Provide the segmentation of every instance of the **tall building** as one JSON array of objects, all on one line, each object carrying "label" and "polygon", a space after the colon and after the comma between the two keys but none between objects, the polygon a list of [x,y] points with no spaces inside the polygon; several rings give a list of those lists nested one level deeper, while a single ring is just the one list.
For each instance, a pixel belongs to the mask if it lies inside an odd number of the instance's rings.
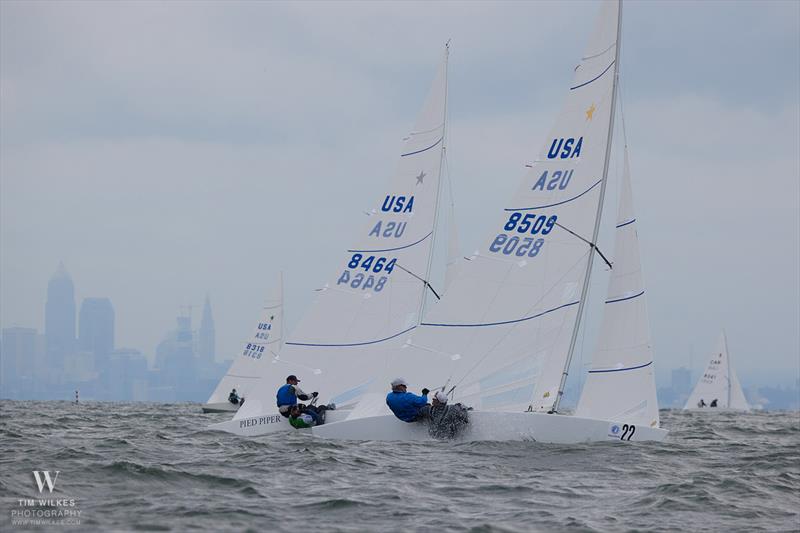
[{"label": "tall building", "polygon": [[0,350],[0,398],[7,398],[30,399],[24,392],[32,390],[36,382],[37,342],[37,332],[34,328],[12,327],[2,329],[2,346]]},{"label": "tall building", "polygon": [[76,320],[74,290],[74,285],[62,262],[48,283],[46,307],[45,312],[45,334],[47,346],[47,363],[49,370],[57,375],[64,367],[64,359],[75,350],[75,326]]},{"label": "tall building", "polygon": [[113,307],[109,298],[85,298],[81,305],[79,316],[79,328],[78,345],[81,350],[93,354],[94,369],[101,373],[107,369],[109,358],[114,349],[114,338],[115,316]]},{"label": "tall building", "polygon": [[671,371],[671,385],[674,392],[679,395],[688,394],[691,390],[692,386],[691,379],[691,372],[688,368],[680,367]]},{"label": "tall building", "polygon": [[209,296],[206,296],[200,326],[198,333],[198,339],[197,354],[201,364],[207,366],[212,366],[215,358],[215,328],[211,308]]}]

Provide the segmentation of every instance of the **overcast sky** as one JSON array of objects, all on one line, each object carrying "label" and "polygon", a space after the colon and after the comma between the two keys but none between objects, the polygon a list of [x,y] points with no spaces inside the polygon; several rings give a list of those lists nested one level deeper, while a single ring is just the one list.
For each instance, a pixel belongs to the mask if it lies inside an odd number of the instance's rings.
[{"label": "overcast sky", "polygon": [[[284,270],[288,327],[293,326],[313,298],[313,291],[334,276],[338,262],[395,168],[400,139],[406,134],[429,86],[446,40],[451,38],[448,164],[454,185],[461,242],[465,254],[485,240],[497,208],[505,205],[551,127],[599,6],[592,2],[304,3],[254,2],[4,2],[0,3],[0,321],[3,327],[19,325],[43,329],[46,285],[61,259],[74,279],[77,297],[108,296],[116,309],[116,345],[141,349],[149,357],[184,305],[195,305],[196,324],[205,293],[210,295],[216,321],[218,359],[233,357],[251,330],[263,299]],[[624,5],[621,81],[646,284],[660,382],[670,368],[705,361],[721,328],[726,328],[732,357],[743,384],[794,383],[799,370],[800,124],[800,4],[796,2],[629,2]]]}]

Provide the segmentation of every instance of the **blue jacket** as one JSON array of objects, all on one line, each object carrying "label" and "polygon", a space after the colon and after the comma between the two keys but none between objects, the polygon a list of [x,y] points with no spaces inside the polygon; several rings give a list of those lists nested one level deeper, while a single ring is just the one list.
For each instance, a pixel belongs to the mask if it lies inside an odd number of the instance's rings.
[{"label": "blue jacket", "polygon": [[287,383],[278,389],[276,397],[278,407],[286,405],[297,405],[297,398],[294,387],[290,384]]},{"label": "blue jacket", "polygon": [[427,395],[420,396],[407,392],[399,392],[391,391],[386,398],[386,402],[392,412],[401,420],[408,422],[413,422],[418,415],[421,408],[427,405]]}]

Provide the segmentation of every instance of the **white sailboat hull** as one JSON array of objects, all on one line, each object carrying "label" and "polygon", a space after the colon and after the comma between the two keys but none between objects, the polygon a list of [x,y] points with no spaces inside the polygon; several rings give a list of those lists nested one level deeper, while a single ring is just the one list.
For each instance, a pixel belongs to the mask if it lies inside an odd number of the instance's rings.
[{"label": "white sailboat hull", "polygon": [[216,403],[208,403],[203,405],[202,408],[203,413],[237,412],[239,408],[239,405],[235,405],[229,402],[220,402]]},{"label": "white sailboat hull", "polygon": [[[251,417],[245,417],[238,419],[232,419],[224,422],[212,424],[207,427],[210,431],[222,431],[242,436],[258,436],[281,431],[297,431],[289,423],[287,418],[283,416],[276,410],[275,412]],[[326,424],[344,421],[351,412],[347,410],[332,410],[326,412]]]},{"label": "white sailboat hull", "polygon": [[[458,440],[465,441],[528,441],[566,444],[605,441],[629,441],[662,441],[668,433],[666,429],[637,426],[633,429],[622,423],[563,415],[550,415],[542,413],[512,412],[486,412],[470,411],[470,424]],[[312,429],[312,434],[323,438],[341,440],[416,441],[432,440],[428,433],[426,423],[405,423],[392,415],[382,415],[326,424]]]},{"label": "white sailboat hull", "polygon": [[[605,441],[620,441],[625,436],[624,441],[662,441],[668,433],[666,429],[637,426],[632,430],[621,423],[563,415],[550,415],[541,413],[513,412],[484,412],[470,411],[470,425],[458,439],[462,441],[527,441],[568,444]],[[318,437],[335,440],[416,441],[432,440],[424,423],[404,423],[392,415],[383,415],[347,420],[350,410],[328,411],[326,424],[311,429],[311,433]],[[222,431],[242,436],[258,436],[278,432],[296,431],[283,416],[277,412],[267,415],[231,420],[207,426],[209,430]]]}]

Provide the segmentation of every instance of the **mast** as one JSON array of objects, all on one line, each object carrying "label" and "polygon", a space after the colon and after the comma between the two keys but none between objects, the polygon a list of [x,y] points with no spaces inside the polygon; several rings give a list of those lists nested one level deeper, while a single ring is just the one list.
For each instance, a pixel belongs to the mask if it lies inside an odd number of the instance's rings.
[{"label": "mast", "polygon": [[621,43],[621,30],[622,0],[619,0],[614,68],[614,78],[612,89],[611,107],[607,141],[599,200],[589,254],[575,323],[565,364],[553,407],[551,413],[557,413],[560,402],[563,396],[564,390],[575,348],[588,293],[596,243],[598,238],[607,182],[607,177],[613,136],[618,82],[618,72]]},{"label": "mast", "polygon": [[723,328],[722,334],[723,338],[723,348],[726,360],[727,370],[727,402],[726,407],[729,408],[731,407],[731,390],[732,386],[731,377],[731,363],[728,349],[727,344],[727,337],[725,332]]},{"label": "mast", "polygon": [[435,200],[435,206],[431,242],[431,250],[428,256],[428,261],[424,278],[423,279],[422,296],[417,318],[417,326],[422,322],[427,296],[427,289],[430,284],[430,277],[435,250],[436,238],[438,231],[439,208],[440,200],[442,167],[446,151],[447,113],[448,79],[449,55],[449,45],[450,41],[449,38],[445,45],[444,98],[442,130],[442,144],[440,154],[440,161],[438,173],[437,188]]},{"label": "mast", "polygon": [[284,307],[284,292],[283,275],[283,271],[280,271],[280,285],[279,290],[280,298],[279,302],[281,315],[280,318],[280,331],[279,329],[280,341],[277,347],[277,351],[281,351],[280,350],[285,340],[284,337],[285,308]]}]

